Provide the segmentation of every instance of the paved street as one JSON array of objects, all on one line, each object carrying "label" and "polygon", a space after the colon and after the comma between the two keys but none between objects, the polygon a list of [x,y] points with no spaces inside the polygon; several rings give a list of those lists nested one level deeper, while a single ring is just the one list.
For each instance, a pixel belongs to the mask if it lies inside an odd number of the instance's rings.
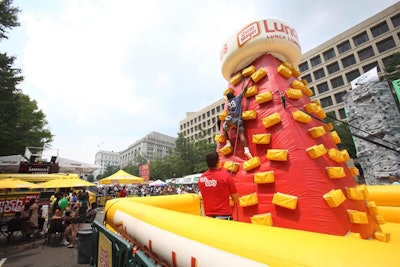
[{"label": "paved street", "polygon": [[[89,267],[91,264],[78,264],[78,245],[73,248],[68,248],[59,244],[60,240],[58,236],[51,239],[49,245],[46,244],[42,249],[44,238],[35,239],[35,243],[21,240],[18,244],[18,240],[13,239],[10,244],[6,244],[6,238],[2,236],[0,238],[0,267],[77,267],[75,266],[84,267]],[[102,221],[104,216],[102,209],[97,213],[96,220],[98,221]]]}]

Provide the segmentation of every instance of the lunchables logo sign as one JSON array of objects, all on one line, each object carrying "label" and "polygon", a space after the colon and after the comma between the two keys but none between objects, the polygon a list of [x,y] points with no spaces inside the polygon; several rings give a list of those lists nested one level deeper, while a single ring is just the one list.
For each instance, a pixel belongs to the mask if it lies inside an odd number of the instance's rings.
[{"label": "lunchables logo sign", "polygon": [[265,38],[272,39],[280,39],[287,40],[293,43],[297,46],[300,47],[297,33],[295,29],[281,21],[277,20],[273,20],[269,19],[270,20],[263,20],[262,25],[261,32],[260,30],[259,23],[255,22],[245,27],[242,31],[238,33],[237,37],[238,47],[242,46],[249,41],[254,38],[258,36]]}]

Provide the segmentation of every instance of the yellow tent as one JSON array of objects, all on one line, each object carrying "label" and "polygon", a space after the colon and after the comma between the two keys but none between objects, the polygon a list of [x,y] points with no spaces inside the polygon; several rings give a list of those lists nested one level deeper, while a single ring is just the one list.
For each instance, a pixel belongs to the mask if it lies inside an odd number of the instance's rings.
[{"label": "yellow tent", "polygon": [[80,187],[95,186],[95,184],[82,179],[68,179],[58,178],[60,179],[56,179],[48,181],[43,183],[37,184],[31,188],[63,188],[76,187]]},{"label": "yellow tent", "polygon": [[34,184],[29,182],[13,178],[8,178],[4,179],[1,179],[0,182],[0,189],[7,189],[24,188],[30,188],[35,185]]},{"label": "yellow tent", "polygon": [[144,179],[140,177],[135,176],[128,173],[123,170],[120,170],[108,177],[102,179],[98,181],[98,184],[138,184],[143,183]]}]

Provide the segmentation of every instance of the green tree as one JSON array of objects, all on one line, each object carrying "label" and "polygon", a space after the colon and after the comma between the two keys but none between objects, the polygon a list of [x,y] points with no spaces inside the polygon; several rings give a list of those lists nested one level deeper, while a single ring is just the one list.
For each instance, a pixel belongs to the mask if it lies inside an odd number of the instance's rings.
[{"label": "green tree", "polygon": [[15,27],[20,26],[17,15],[21,11],[17,8],[12,6],[12,0],[4,0],[0,1],[0,40],[3,39],[8,39],[8,37],[6,34],[7,30],[12,28]]},{"label": "green tree", "polygon": [[339,136],[341,140],[341,142],[337,145],[340,150],[346,149],[348,152],[350,157],[354,159],[357,158],[355,145],[354,142],[353,137],[351,133],[350,128],[348,124],[337,120],[332,118],[333,117],[328,117],[324,119],[326,123],[332,123],[334,127],[334,129],[337,133]]},{"label": "green tree", "polygon": [[123,170],[130,174],[137,176],[139,176],[139,167],[131,162],[123,169]]},{"label": "green tree", "polygon": [[120,170],[120,167],[119,166],[111,165],[107,165],[105,170],[103,174],[100,176],[102,177],[97,179],[99,180],[103,178],[105,178],[112,175],[113,174],[119,170]]},{"label": "green tree", "polygon": [[384,79],[387,80],[392,81],[398,79],[400,79],[400,52],[398,52],[391,55],[389,61],[388,59],[387,65],[384,70],[385,72],[385,74]]},{"label": "green tree", "polygon": [[165,180],[170,178],[181,177],[195,173],[204,172],[207,168],[205,161],[205,155],[211,151],[215,151],[216,147],[215,144],[208,144],[206,140],[195,141],[191,141],[185,138],[183,134],[179,134],[176,143],[176,149],[173,154],[162,158],[153,159],[150,163],[150,178],[154,180],[158,179]]},{"label": "green tree", "polygon": [[[47,123],[44,113],[38,109],[37,103],[21,92],[16,86],[24,80],[20,74],[21,70],[13,68],[15,57],[10,57],[4,53],[0,53],[0,150],[0,155],[23,154],[26,146],[44,147],[49,146],[53,138],[50,130],[46,129]],[[19,10],[12,6],[12,1],[6,0],[0,2],[0,41],[8,38],[6,34],[7,30],[19,25],[17,18]]]}]

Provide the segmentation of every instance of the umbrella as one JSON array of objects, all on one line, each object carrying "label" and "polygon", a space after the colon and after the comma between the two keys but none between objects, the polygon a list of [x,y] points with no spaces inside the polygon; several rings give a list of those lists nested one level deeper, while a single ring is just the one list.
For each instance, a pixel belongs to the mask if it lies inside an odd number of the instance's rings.
[{"label": "umbrella", "polygon": [[132,175],[122,170],[120,170],[108,177],[102,179],[97,182],[100,184],[138,184],[143,183],[144,179],[143,178]]},{"label": "umbrella", "polygon": [[67,179],[59,178],[61,179],[56,179],[52,180],[32,186],[32,188],[61,188],[80,187],[95,186],[95,184],[82,179]]}]

